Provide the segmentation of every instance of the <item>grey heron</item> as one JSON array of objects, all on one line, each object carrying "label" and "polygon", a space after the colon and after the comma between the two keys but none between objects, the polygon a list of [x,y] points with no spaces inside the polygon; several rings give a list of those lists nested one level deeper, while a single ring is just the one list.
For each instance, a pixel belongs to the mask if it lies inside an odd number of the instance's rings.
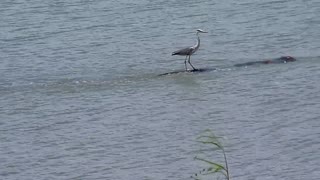
[{"label": "grey heron", "polygon": [[200,45],[200,40],[199,33],[208,33],[200,29],[196,29],[197,33],[196,33],[198,40],[197,38],[197,43],[193,46],[181,49],[173,52],[172,55],[175,55],[186,56],[186,57],[184,62],[185,66],[187,72],[187,66],[186,61],[187,63],[187,59],[188,57],[188,62],[193,69],[194,70],[196,70],[192,64],[191,64],[190,60],[190,56],[193,54],[199,49]]}]

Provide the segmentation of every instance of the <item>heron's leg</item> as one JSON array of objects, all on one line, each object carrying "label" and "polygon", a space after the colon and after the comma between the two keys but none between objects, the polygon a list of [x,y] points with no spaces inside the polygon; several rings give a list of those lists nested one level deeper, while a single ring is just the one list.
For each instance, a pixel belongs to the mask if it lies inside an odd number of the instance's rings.
[{"label": "heron's leg", "polygon": [[190,59],[191,55],[190,54],[188,61],[188,62],[191,66],[193,69],[194,70],[196,70],[196,68],[191,64]]},{"label": "heron's leg", "polygon": [[187,58],[188,57],[187,55],[184,62],[186,71],[187,71],[187,64],[186,66]]}]

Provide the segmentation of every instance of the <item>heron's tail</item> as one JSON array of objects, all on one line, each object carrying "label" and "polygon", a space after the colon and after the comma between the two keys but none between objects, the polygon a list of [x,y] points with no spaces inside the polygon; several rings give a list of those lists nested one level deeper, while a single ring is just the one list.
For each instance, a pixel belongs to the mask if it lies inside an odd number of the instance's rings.
[{"label": "heron's tail", "polygon": [[177,52],[172,52],[172,56],[175,55],[177,55]]}]

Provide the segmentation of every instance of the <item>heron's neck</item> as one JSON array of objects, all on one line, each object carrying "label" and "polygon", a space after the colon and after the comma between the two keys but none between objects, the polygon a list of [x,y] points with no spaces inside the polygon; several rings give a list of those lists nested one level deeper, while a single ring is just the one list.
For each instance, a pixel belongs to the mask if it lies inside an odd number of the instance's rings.
[{"label": "heron's neck", "polygon": [[199,32],[196,33],[197,37],[197,42],[195,46],[196,49],[199,48],[200,44],[200,41]]}]

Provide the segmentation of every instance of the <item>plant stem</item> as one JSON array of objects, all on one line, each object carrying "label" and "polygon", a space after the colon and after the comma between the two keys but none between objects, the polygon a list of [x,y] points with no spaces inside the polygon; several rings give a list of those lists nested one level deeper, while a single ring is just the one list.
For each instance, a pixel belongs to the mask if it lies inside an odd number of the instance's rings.
[{"label": "plant stem", "polygon": [[228,169],[228,165],[225,152],[223,148],[222,149],[223,153],[225,162],[225,167],[227,176],[227,180],[230,180],[230,178]]}]

